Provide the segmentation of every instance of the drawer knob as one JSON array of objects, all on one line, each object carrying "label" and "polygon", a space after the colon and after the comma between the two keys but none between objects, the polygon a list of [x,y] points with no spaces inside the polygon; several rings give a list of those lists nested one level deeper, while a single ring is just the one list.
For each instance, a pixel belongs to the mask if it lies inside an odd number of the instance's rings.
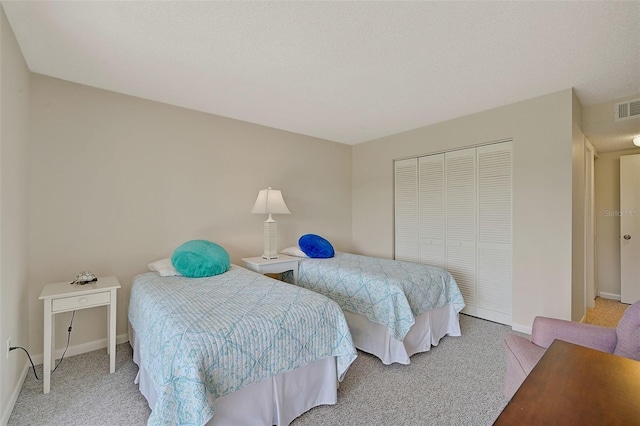
[{"label": "drawer knob", "polygon": [[87,302],[87,298],[83,297],[79,299],[79,303],[82,304],[88,303]]}]

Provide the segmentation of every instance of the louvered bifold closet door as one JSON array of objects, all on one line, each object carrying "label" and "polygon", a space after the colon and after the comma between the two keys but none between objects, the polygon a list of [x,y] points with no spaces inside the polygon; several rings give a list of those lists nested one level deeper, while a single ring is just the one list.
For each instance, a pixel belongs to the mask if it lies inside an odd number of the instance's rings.
[{"label": "louvered bifold closet door", "polygon": [[419,158],[419,218],[420,240],[420,262],[429,265],[445,267],[445,217],[444,154],[438,154]]},{"label": "louvered bifold closet door", "polygon": [[394,168],[395,190],[395,259],[414,262],[419,262],[419,232],[418,209],[418,158],[412,158],[413,159],[399,160],[395,161]]},{"label": "louvered bifold closet door", "polygon": [[512,299],[512,147],[511,141],[477,148],[478,186],[478,213],[477,280],[477,315],[482,318],[511,325]]},{"label": "louvered bifold closet door", "polygon": [[462,293],[466,307],[462,312],[472,315],[476,315],[477,302],[476,285],[476,148],[462,150],[445,153],[446,221],[446,267],[455,279]]}]

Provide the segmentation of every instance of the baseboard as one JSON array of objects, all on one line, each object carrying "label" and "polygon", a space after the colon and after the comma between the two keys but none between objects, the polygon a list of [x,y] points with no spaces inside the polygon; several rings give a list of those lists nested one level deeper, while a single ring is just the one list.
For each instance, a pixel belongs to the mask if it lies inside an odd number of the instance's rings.
[{"label": "baseboard", "polygon": [[599,292],[598,295],[599,297],[608,299],[620,301],[621,299],[621,295],[617,294],[606,293],[604,292]]},{"label": "baseboard", "polygon": [[3,408],[2,412],[2,416],[0,419],[0,426],[6,426],[10,417],[23,385],[28,371],[30,367],[30,363],[27,361],[18,381],[17,381],[13,391],[9,400],[6,407]]},{"label": "baseboard", "polygon": [[513,323],[512,326],[512,330],[526,334],[531,335],[532,333],[532,327],[528,327],[526,326]]},{"label": "baseboard", "polygon": [[[101,339],[69,347],[64,357],[68,357],[97,350],[107,347],[107,338]],[[116,336],[116,345],[128,342],[129,338],[128,333],[124,333]],[[43,354],[38,354],[32,357],[34,364],[39,365],[43,363]],[[60,359],[64,351],[64,348],[55,350],[55,359]]]}]

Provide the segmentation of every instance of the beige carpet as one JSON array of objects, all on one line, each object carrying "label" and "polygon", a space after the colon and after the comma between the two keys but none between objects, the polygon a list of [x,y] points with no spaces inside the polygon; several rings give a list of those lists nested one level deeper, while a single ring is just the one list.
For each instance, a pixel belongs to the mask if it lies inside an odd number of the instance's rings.
[{"label": "beige carpet", "polygon": [[[507,365],[503,343],[505,335],[514,333],[510,327],[460,314],[461,337],[446,336],[431,351],[414,355],[409,365],[384,365],[374,356],[360,352],[339,387],[337,404],[316,407],[295,420],[291,426],[369,426],[376,425],[399,426],[491,426],[508,401],[502,394],[503,377]],[[51,393],[42,394],[42,383],[29,371],[7,426],[145,426],[150,413],[149,405],[133,382],[139,368],[132,362],[132,350],[128,343],[117,345],[115,374],[108,374],[108,356],[104,349],[66,358],[51,378]],[[40,364],[36,369],[40,375],[42,368]]]},{"label": "beige carpet", "polygon": [[599,325],[601,326],[615,328],[622,317],[625,311],[630,305],[624,304],[619,301],[597,297],[595,300],[595,307],[592,309],[587,309],[586,315],[583,322],[589,324]]}]

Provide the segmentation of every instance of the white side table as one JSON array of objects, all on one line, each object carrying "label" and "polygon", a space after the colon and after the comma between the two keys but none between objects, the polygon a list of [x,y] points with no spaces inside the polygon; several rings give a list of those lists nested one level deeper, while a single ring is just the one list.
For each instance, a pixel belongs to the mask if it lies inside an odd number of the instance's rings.
[{"label": "white side table", "polygon": [[107,352],[110,356],[110,373],[114,373],[115,369],[116,311],[116,292],[121,286],[116,277],[109,277],[99,277],[98,281],[82,285],[72,284],[68,281],[64,282],[48,284],[44,287],[39,298],[44,300],[44,352],[43,356],[44,394],[49,393],[51,369],[55,364],[55,351],[51,348],[55,340],[55,314],[70,311],[107,305],[107,319],[108,331]]},{"label": "white side table", "polygon": [[290,270],[293,271],[293,278],[294,284],[297,284],[298,272],[298,265],[301,258],[279,254],[281,255],[276,259],[266,259],[259,257],[243,258],[244,265],[246,268],[262,274],[271,273],[282,273]]}]

